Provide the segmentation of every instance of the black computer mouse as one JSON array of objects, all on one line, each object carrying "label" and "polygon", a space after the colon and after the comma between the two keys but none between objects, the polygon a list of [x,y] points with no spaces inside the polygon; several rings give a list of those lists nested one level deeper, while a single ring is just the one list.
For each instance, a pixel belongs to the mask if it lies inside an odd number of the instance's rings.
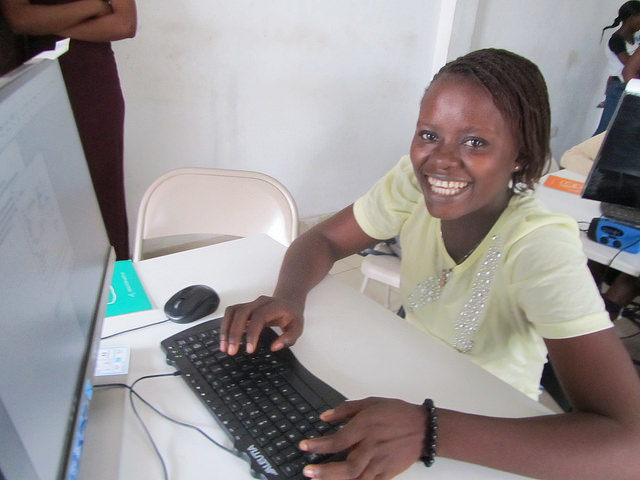
[{"label": "black computer mouse", "polygon": [[165,304],[164,311],[168,319],[177,323],[189,323],[204,317],[214,312],[219,305],[220,301],[218,294],[212,288],[205,285],[191,285],[175,293]]}]

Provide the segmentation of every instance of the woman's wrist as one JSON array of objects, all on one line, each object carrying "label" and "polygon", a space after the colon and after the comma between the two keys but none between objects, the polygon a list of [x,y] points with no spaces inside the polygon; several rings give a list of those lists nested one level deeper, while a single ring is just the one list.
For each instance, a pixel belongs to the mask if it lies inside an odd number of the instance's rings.
[{"label": "woman's wrist", "polygon": [[272,296],[284,301],[293,306],[298,308],[303,311],[308,293],[308,291],[300,288],[300,285],[277,285]]},{"label": "woman's wrist", "polygon": [[435,461],[437,445],[438,429],[438,413],[436,408],[432,399],[428,398],[423,402],[423,408],[425,408],[427,415],[422,453],[420,459],[427,467],[431,467]]}]

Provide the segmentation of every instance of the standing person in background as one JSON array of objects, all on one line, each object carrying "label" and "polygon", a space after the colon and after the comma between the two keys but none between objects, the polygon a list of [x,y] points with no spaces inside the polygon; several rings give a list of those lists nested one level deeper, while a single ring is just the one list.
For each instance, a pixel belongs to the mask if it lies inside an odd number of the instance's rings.
[{"label": "standing person in background", "polygon": [[594,134],[594,136],[606,130],[624,89],[625,83],[622,74],[622,70],[638,46],[635,35],[640,28],[640,1],[632,0],[626,2],[619,8],[618,15],[612,24],[602,29],[601,40],[605,30],[621,25],[610,37],[607,49],[608,67],[607,71],[609,75],[606,86],[604,107],[599,124]]},{"label": "standing person in background", "polygon": [[14,34],[8,25],[1,10],[0,12],[0,75],[3,75],[11,71],[22,63],[24,53],[24,49],[21,43],[21,37]]},{"label": "standing person in background", "polygon": [[76,0],[0,0],[3,16],[15,34],[26,36],[28,58],[42,51],[52,49],[58,39],[67,37],[71,39],[68,52],[60,57],[60,64],[95,190],[110,241],[115,249],[118,260],[128,259],[130,255],[124,185],[123,146],[124,124],[124,103],[116,63],[110,42],[132,37],[136,34],[137,20],[135,0]]},{"label": "standing person in background", "polygon": [[640,71],[640,49],[638,49],[630,57],[622,71],[622,76],[625,83],[634,78],[638,78]]}]

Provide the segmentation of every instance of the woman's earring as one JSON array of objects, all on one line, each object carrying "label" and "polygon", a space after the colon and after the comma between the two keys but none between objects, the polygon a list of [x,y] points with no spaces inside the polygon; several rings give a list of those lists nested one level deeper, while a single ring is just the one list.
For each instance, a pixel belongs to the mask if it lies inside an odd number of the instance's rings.
[{"label": "woman's earring", "polygon": [[514,166],[514,170],[512,171],[516,172],[519,171],[521,167],[519,166],[521,165],[517,164]]}]

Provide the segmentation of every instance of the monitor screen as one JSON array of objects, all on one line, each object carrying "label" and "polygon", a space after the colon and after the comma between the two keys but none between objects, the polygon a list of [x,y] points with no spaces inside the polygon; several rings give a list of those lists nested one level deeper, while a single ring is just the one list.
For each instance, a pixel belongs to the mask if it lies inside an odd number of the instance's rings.
[{"label": "monitor screen", "polygon": [[0,477],[9,480],[73,479],[77,470],[78,454],[92,390],[91,381],[114,257],[103,224],[57,60],[40,60],[24,66],[0,80],[0,311]]},{"label": "monitor screen", "polygon": [[581,195],[585,198],[640,209],[640,80],[634,78],[627,85],[608,128]]}]

